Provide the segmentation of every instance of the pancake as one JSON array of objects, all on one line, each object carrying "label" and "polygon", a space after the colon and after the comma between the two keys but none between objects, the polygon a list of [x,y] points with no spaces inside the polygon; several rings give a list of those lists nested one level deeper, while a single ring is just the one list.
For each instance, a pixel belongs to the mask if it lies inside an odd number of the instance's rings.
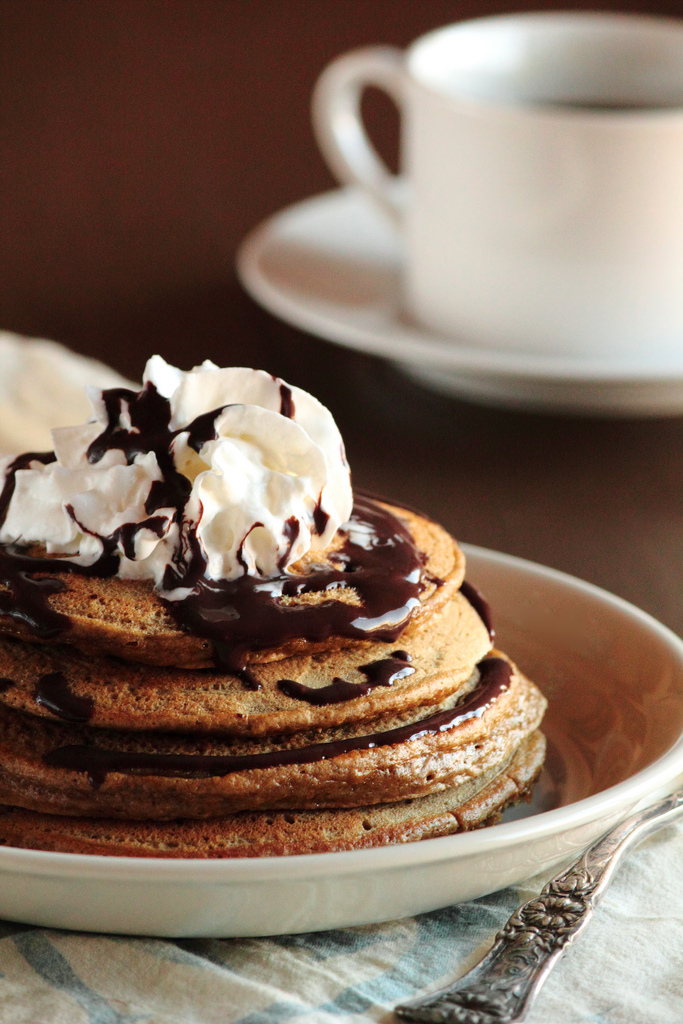
[{"label": "pancake", "polygon": [[91,658],[68,646],[29,644],[13,639],[0,639],[0,702],[13,709],[51,719],[83,721],[93,728],[209,732],[253,737],[332,727],[437,702],[454,693],[469,679],[473,667],[491,648],[488,631],[470,602],[458,592],[450,600],[395,643],[374,643],[371,653],[354,647],[305,655],[254,665],[251,672],[251,690],[234,674],[138,665],[113,658]]},{"label": "pancake", "polygon": [[494,821],[507,804],[526,795],[542,763],[544,742],[538,730],[547,702],[505,655],[493,651],[487,603],[464,581],[465,557],[449,534],[425,515],[353,493],[342,441],[330,414],[309,396],[262,372],[203,365],[186,374],[156,357],[149,362],[142,391],[118,388],[93,397],[93,420],[55,435],[55,453],[24,453],[8,460],[0,496],[0,630],[0,842],[50,849],[122,855],[207,857],[266,856],[357,848],[442,835]]},{"label": "pancake", "polygon": [[161,823],[154,821],[129,821],[60,817],[9,807],[0,807],[0,844],[37,850],[112,856],[173,858],[221,858],[279,856],[358,849],[439,837],[496,823],[507,804],[527,798],[543,762],[546,741],[537,730],[521,743],[505,766],[449,789],[410,801],[343,810],[247,812],[200,822],[189,820]]},{"label": "pancake", "polygon": [[46,813],[136,819],[212,818],[242,810],[344,808],[410,799],[457,786],[507,762],[521,742],[539,727],[546,702],[535,686],[499,654],[482,660],[469,679],[469,691],[436,704],[399,714],[330,729],[269,738],[185,737],[168,733],[117,731],[54,723],[0,707],[0,802]]},{"label": "pancake", "polygon": [[[12,552],[5,552],[0,562],[0,634],[40,643],[66,643],[92,656],[109,655],[139,663],[186,668],[210,668],[216,665],[216,643],[174,618],[184,603],[163,600],[150,580],[133,580],[91,573],[56,571],[60,558],[43,559],[39,550],[31,549],[35,571],[27,557],[13,566]],[[244,650],[244,660],[248,665],[278,660],[300,654],[348,648],[370,649],[376,632],[381,640],[388,627],[407,636],[453,597],[464,580],[465,558],[455,542],[442,527],[415,512],[366,500],[364,507],[387,514],[404,527],[416,550],[421,571],[415,595],[393,623],[386,618],[357,630],[357,636],[342,635],[326,624],[341,606],[352,609],[354,622],[363,620],[364,602],[353,580],[355,565],[348,566],[346,549],[352,541],[351,530],[342,528],[327,551],[310,553],[287,572],[286,583],[304,590],[327,573],[342,577],[325,589],[299,593],[278,602],[278,610],[319,608],[322,637],[306,636],[298,624],[309,617],[293,613],[291,634],[278,643],[265,624],[262,632],[253,629]],[[245,576],[226,588],[225,594],[243,598],[247,587],[267,587],[269,582]],[[397,549],[385,544],[386,574],[388,578]],[[355,544],[355,553],[362,553],[363,545]],[[375,572],[371,582],[374,586],[380,574]]]}]

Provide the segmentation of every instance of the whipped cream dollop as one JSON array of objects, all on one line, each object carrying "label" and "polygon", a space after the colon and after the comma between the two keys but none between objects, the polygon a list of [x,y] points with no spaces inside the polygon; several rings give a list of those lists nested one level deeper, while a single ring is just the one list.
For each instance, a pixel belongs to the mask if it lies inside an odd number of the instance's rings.
[{"label": "whipped cream dollop", "polygon": [[113,554],[119,557],[119,576],[150,579],[165,590],[182,588],[200,564],[204,578],[231,580],[243,575],[274,577],[310,551],[328,547],[340,525],[349,519],[353,505],[350,474],[340,433],[330,412],[308,393],[262,371],[245,368],[220,368],[208,361],[186,373],[155,356],[147,363],[140,392],[123,387],[88,391],[94,417],[82,425],[53,430],[54,461],[27,455],[2,460],[0,469],[5,477],[5,516],[0,528],[0,543],[43,544],[49,553],[73,555],[88,563]]}]

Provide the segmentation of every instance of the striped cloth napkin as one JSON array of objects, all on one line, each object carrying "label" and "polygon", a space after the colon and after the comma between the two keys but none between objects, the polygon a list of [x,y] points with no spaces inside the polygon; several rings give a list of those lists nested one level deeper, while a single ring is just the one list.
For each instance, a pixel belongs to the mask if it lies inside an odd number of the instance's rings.
[{"label": "striped cloth napkin", "polygon": [[[287,1024],[364,1024],[391,1021],[394,1004],[454,980],[477,961],[518,903],[538,893],[544,880],[538,880],[444,910],[390,923],[335,931],[257,939],[162,939],[97,935],[41,929],[19,924],[0,923],[0,1021],[4,1024]],[[683,1017],[683,887],[680,882],[683,859],[683,828],[671,826],[644,843],[622,866],[592,924],[551,975],[528,1019],[528,1024],[679,1024]]]}]

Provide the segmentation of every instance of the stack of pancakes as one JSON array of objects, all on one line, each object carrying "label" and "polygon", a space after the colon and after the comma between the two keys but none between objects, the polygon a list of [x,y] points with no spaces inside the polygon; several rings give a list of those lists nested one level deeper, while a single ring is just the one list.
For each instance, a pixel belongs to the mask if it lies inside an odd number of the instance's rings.
[{"label": "stack of pancakes", "polygon": [[[379,507],[408,529],[422,566],[419,594],[410,615],[388,640],[386,629],[369,629],[366,636],[300,637],[269,645],[267,635],[245,653],[246,671],[217,669],[213,641],[184,628],[150,582],[60,571],[59,560],[36,559],[36,571],[0,571],[0,844],[39,849],[114,855],[169,857],[246,857],[343,850],[434,837],[491,823],[508,804],[528,794],[543,761],[545,743],[538,729],[546,700],[505,656],[493,650],[485,604],[464,581],[464,555],[439,525],[403,508]],[[347,575],[344,585],[286,600],[328,605],[342,601],[364,611]],[[290,571],[305,581],[334,564],[345,538],[343,529],[330,551],[307,558]]]}]

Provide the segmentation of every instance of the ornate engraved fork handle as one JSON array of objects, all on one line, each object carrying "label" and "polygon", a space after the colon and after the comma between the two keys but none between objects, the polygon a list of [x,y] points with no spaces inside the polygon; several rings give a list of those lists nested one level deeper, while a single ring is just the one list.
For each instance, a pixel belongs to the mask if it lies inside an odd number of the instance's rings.
[{"label": "ornate engraved fork handle", "polygon": [[592,845],[567,869],[548,883],[538,897],[521,906],[511,917],[482,961],[454,984],[427,997],[395,1008],[395,1013],[402,1019],[437,1024],[516,1024],[524,1020],[534,998],[565,949],[589,923],[596,905],[600,902],[618,865],[629,850],[644,838],[683,813],[683,788],[669,797],[621,822]]}]

